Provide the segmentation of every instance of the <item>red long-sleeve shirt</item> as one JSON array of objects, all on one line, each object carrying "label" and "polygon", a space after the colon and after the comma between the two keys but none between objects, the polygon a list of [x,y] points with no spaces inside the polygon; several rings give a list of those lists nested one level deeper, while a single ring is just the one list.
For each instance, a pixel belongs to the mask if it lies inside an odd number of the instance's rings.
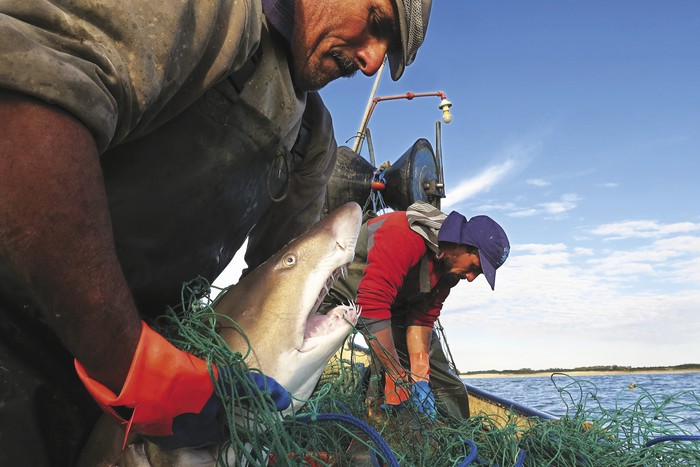
[{"label": "red long-sleeve shirt", "polygon": [[[405,211],[398,211],[383,215],[368,222],[368,263],[363,277],[358,286],[357,303],[361,308],[361,317],[365,319],[378,320],[387,320],[396,315],[406,315],[406,325],[433,326],[440,313],[443,303],[456,281],[451,284],[442,283],[435,289],[442,276],[442,272],[433,252],[428,250],[424,239],[409,227]],[[433,293],[420,295],[420,273],[421,259],[427,254],[429,259],[430,283]]]}]

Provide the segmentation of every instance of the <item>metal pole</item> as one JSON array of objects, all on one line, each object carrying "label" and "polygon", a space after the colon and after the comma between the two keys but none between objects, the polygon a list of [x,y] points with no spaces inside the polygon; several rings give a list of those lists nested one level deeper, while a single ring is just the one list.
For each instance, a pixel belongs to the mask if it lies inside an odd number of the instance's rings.
[{"label": "metal pole", "polygon": [[366,107],[359,129],[357,133],[353,149],[354,152],[359,153],[364,139],[364,134],[370,111],[373,105],[373,101],[386,63],[386,56],[377,73]]},{"label": "metal pole", "polygon": [[[436,121],[436,160],[438,168],[438,181],[436,185],[436,190],[439,194],[440,190],[442,193],[442,197],[446,197],[446,192],[444,176],[443,165],[442,148],[441,125],[441,121]],[[441,198],[439,195],[436,199],[437,208],[441,210]]]}]

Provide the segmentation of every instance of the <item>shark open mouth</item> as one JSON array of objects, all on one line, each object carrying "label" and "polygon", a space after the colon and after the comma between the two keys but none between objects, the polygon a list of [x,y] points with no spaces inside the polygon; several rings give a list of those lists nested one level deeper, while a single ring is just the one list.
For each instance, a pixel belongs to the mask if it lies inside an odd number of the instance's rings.
[{"label": "shark open mouth", "polygon": [[315,342],[318,338],[322,338],[337,331],[341,327],[347,327],[348,333],[350,329],[347,325],[354,326],[359,318],[359,311],[354,304],[337,306],[324,314],[318,313],[319,308],[324,299],[328,294],[332,286],[338,278],[347,276],[347,264],[335,270],[328,278],[325,284],[320,290],[318,298],[306,320],[304,332],[304,340],[299,352],[306,352],[316,347],[317,343]]}]

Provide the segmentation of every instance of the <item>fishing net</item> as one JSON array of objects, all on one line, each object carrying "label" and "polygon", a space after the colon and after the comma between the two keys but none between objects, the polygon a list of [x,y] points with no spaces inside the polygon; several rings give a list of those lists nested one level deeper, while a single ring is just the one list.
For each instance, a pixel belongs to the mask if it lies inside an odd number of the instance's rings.
[{"label": "fishing net", "polygon": [[[367,365],[356,350],[343,350],[331,359],[312,396],[299,411],[281,419],[268,394],[259,390],[246,374],[259,370],[246,366],[247,352],[232,352],[217,333],[224,326],[238,327],[230,318],[214,313],[211,287],[206,281],[199,279],[185,285],[182,306],[158,319],[156,325],[175,345],[202,358],[228,373],[227,384],[217,383],[216,391],[225,402],[230,439],[220,447],[218,465],[402,466],[456,466],[477,465],[500,466],[653,466],[700,465],[700,445],[699,436],[700,399],[694,391],[680,392],[671,396],[656,395],[641,387],[636,388],[640,395],[632,404],[616,400],[612,409],[602,406],[593,382],[553,373],[552,380],[567,412],[559,419],[523,418],[508,410],[501,415],[475,414],[465,421],[439,416],[433,420],[408,407],[395,411],[387,411],[366,401],[365,390],[368,384],[377,384],[378,375],[368,376]],[[695,414],[695,420],[688,418],[688,414]]]}]

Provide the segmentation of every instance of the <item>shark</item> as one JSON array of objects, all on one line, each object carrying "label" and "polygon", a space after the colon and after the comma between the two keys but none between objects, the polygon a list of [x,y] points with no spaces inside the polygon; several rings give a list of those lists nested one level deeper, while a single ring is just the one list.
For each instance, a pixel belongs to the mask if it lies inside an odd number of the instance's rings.
[{"label": "shark", "polygon": [[[347,203],[336,209],[220,295],[213,303],[214,310],[231,318],[241,329],[230,326],[222,327],[220,334],[232,350],[247,354],[246,362],[250,368],[258,368],[262,373],[275,379],[292,395],[293,403],[282,415],[299,409],[311,395],[330,358],[341,346],[358,320],[359,310],[352,304],[338,306],[322,314],[317,311],[333,283],[343,274],[353,258],[362,219],[362,211],[358,203]],[[108,417],[103,416],[98,422],[89,439],[78,463],[80,467],[90,466],[153,467],[216,466],[219,447],[213,446],[203,449],[188,449],[164,450],[146,440],[130,435],[127,446],[123,449],[124,431]]]}]

